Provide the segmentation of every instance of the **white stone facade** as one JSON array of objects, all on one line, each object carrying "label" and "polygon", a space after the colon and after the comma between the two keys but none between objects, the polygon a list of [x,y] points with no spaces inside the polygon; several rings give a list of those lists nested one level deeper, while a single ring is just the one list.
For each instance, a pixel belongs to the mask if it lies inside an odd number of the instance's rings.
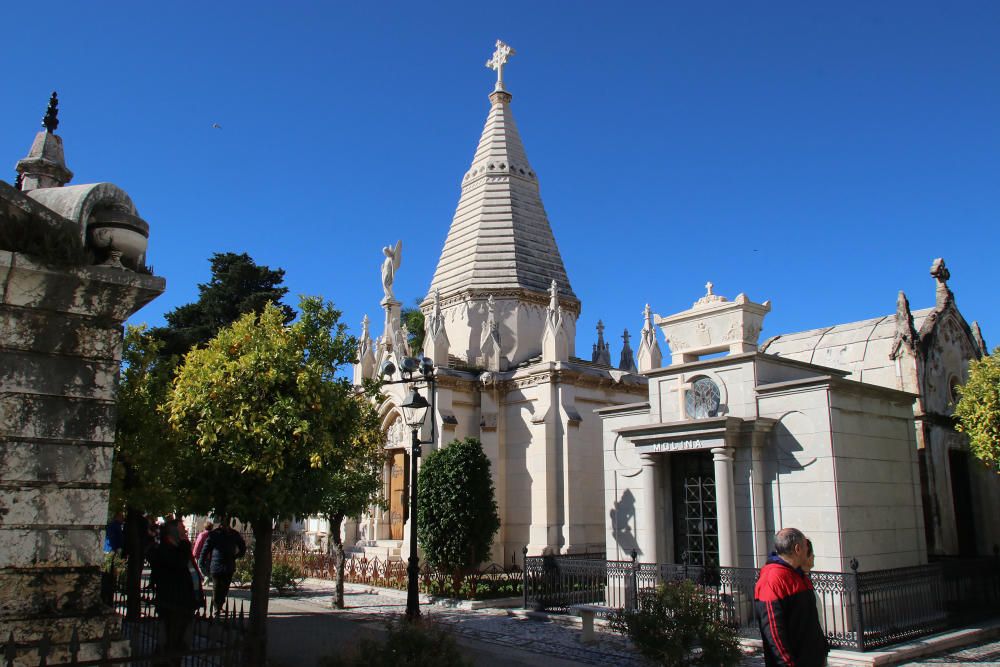
[{"label": "white stone facade", "polygon": [[[679,490],[690,491],[689,480],[705,481],[710,492],[714,484],[714,520],[711,507],[694,530],[717,536],[705,550],[717,553],[718,566],[763,566],[775,531],[787,525],[801,528],[814,541],[818,569],[846,571],[852,558],[858,558],[865,570],[912,565],[926,561],[916,447],[912,426],[912,394],[845,379],[843,372],[750,351],[699,361],[689,347],[678,346],[673,355],[687,360],[647,372],[649,393],[647,402],[600,410],[604,423],[605,502],[609,510],[606,530],[608,558],[622,559],[636,548],[642,561],[681,562],[684,552],[699,539],[683,522],[695,505]],[[705,378],[718,389],[711,413],[692,416],[687,397]],[[658,320],[666,338],[677,320],[696,326],[699,311],[717,316],[698,302],[689,312]],[[697,477],[677,477],[699,457],[701,469]],[[740,298],[742,309],[758,315],[763,307]],[[756,348],[759,320],[753,333],[739,344]],[[688,557],[697,564],[693,549]]]},{"label": "white stone facade", "polygon": [[[423,307],[426,325],[423,353],[434,360],[437,376],[435,442],[423,448],[425,454],[458,438],[479,437],[490,460],[502,525],[494,543],[493,561],[508,564],[521,558],[523,546],[534,555],[549,547],[561,552],[595,552],[604,550],[604,499],[594,491],[602,485],[601,424],[595,409],[632,401],[646,394],[644,377],[575,358],[576,319],[580,312],[541,201],[537,176],[529,163],[510,110],[512,96],[500,87],[490,95],[490,111],[470,169],[463,177],[459,202]],[[383,302],[386,323],[379,338],[363,335],[354,381],[374,376],[385,360],[398,361],[411,353],[400,331],[398,304]],[[401,540],[393,540],[393,503],[388,510],[377,508],[349,529],[348,542],[356,538],[376,552],[406,553],[410,536],[408,516]],[[381,409],[388,442],[385,496],[398,495],[390,463],[403,451],[408,458],[411,438],[398,407],[406,394],[402,384],[386,385],[388,399]],[[432,430],[428,422],[421,437],[429,438]]]}]

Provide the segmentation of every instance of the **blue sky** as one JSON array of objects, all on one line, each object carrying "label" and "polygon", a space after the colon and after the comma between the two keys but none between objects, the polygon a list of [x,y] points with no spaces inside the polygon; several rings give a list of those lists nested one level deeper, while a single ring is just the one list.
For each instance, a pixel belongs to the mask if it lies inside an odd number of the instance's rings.
[{"label": "blue sky", "polygon": [[133,319],[158,324],[167,310],[195,299],[213,251],[247,252],[259,262],[285,269],[291,293],[319,294],[334,301],[355,333],[364,312],[379,322],[381,247],[402,238],[405,251],[395,290],[408,304],[426,293],[487,113],[494,74],[483,66],[499,36],[519,52],[504,71],[513,109],[574,289],[583,302],[577,352],[588,355],[598,317],[607,324],[616,361],[623,327],[638,332],[644,303],[663,315],[686,309],[712,279],[718,293],[773,302],[762,337],[894,312],[897,290],[906,290],[914,309],[933,305],[932,259],[946,258],[959,307],[970,321],[979,320],[991,348],[1000,342],[1000,2],[683,3],[489,2],[409,3],[113,3],[49,2],[43,10],[18,2],[4,8],[4,85],[0,98],[0,153],[12,182],[14,164],[29,147],[52,89],[61,95],[60,129],[75,183],[111,181],[127,190],[152,228],[148,258],[169,289]]}]

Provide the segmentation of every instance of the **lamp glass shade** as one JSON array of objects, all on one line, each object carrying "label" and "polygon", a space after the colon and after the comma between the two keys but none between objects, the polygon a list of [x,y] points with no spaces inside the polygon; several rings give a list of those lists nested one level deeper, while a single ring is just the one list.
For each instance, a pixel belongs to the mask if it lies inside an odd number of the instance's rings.
[{"label": "lamp glass shade", "polygon": [[404,417],[408,425],[414,428],[418,428],[422,426],[425,420],[429,404],[416,388],[412,388],[406,398],[400,405],[403,411]]}]

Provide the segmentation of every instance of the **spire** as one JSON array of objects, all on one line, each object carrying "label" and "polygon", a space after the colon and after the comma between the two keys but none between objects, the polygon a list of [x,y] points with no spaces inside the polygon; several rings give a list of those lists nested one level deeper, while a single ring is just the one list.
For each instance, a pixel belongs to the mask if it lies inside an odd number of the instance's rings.
[{"label": "spire", "polygon": [[61,187],[72,179],[73,173],[66,167],[61,136],[53,134],[58,126],[58,100],[56,92],[53,91],[42,125],[45,129],[37,134],[27,156],[16,164],[16,170],[19,176],[20,189],[25,192],[43,188]]},{"label": "spire", "polygon": [[491,108],[470,168],[463,178],[460,199],[428,293],[440,290],[442,299],[447,300],[457,294],[475,292],[479,298],[512,290],[534,292],[542,305],[551,280],[558,282],[561,296],[573,310],[578,302],[572,290],[541,199],[536,175],[529,162],[510,109],[511,96],[502,85],[503,66],[514,51],[499,41],[497,51],[486,65],[498,71],[497,88],[490,94]]},{"label": "spire", "polygon": [[630,346],[630,334],[626,328],[623,333],[623,346],[620,359],[619,369],[628,372],[635,373],[637,370],[632,350]]},{"label": "spire", "polygon": [[662,366],[662,354],[656,337],[652,312],[649,304],[646,304],[643,312],[644,322],[641,332],[641,340],[638,355],[638,368],[639,372],[645,372]]},{"label": "spire", "polygon": [[611,366],[610,355],[610,350],[609,346],[605,341],[603,335],[604,327],[603,322],[599,320],[596,327],[598,336],[597,343],[594,344],[592,354],[592,362]]}]

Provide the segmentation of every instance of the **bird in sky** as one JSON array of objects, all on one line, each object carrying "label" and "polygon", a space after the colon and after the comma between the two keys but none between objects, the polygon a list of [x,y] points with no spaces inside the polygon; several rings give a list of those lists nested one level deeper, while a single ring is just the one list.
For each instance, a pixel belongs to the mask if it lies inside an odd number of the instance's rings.
[{"label": "bird in sky", "polygon": [[216,123],[212,123],[212,128],[217,129],[222,129],[220,124]]}]

